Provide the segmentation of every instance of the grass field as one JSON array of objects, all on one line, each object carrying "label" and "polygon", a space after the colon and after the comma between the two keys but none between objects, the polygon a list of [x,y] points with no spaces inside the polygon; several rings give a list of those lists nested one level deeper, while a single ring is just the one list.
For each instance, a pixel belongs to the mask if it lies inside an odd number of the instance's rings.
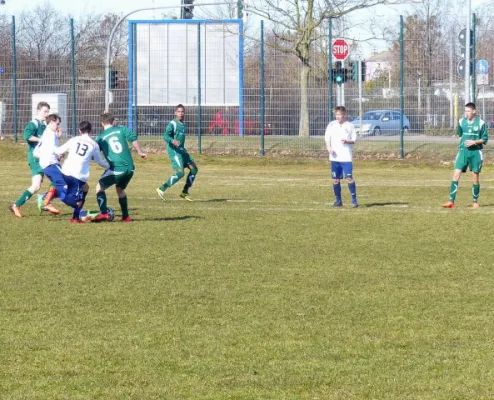
[{"label": "grass field", "polygon": [[[488,166],[482,175],[481,209],[472,210],[470,176],[463,177],[456,210],[442,210],[439,205],[447,199],[452,166],[434,166],[402,162],[357,161],[355,171],[361,207],[352,210],[344,184],[345,207],[334,210],[327,163],[323,161],[198,156],[199,175],[191,192],[196,202],[183,202],[178,196],[181,186],[170,189],[166,204],[159,200],[153,190],[171,172],[164,156],[154,155],[147,161],[137,161],[137,172],[127,191],[134,223],[68,224],[69,210],[65,207],[63,216],[37,215],[34,200],[23,207],[24,220],[15,219],[7,208],[30,183],[23,147],[0,143],[0,222],[1,226],[0,287],[0,399],[474,399],[494,399],[494,333],[493,261],[494,167]],[[88,207],[96,210],[94,187],[100,168],[93,167]],[[118,210],[115,194],[110,191],[109,204]]]}]

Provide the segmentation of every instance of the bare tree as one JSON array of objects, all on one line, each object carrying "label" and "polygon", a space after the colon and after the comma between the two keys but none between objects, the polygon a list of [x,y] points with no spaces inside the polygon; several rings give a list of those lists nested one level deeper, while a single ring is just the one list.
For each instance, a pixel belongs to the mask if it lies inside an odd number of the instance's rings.
[{"label": "bare tree", "polygon": [[249,12],[257,15],[273,23],[273,33],[277,37],[276,46],[282,52],[294,54],[301,64],[299,82],[301,95],[300,108],[299,135],[307,138],[310,134],[308,95],[309,76],[313,66],[313,61],[311,55],[311,46],[324,34],[320,29],[329,18],[337,19],[349,14],[356,10],[365,9],[381,4],[398,4],[398,1],[390,0],[258,0],[249,6]]}]

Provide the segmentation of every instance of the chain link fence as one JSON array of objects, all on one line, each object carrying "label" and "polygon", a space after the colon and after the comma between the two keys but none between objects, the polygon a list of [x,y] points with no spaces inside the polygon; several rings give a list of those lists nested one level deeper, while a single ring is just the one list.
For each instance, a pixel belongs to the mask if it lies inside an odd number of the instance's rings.
[{"label": "chain link fence", "polygon": [[[278,154],[314,156],[325,156],[324,131],[332,115],[328,105],[338,106],[339,84],[330,82],[331,38],[338,36],[323,24],[304,52],[287,46],[287,39],[296,41],[298,37],[280,38],[268,29],[253,27],[243,36],[241,61],[243,78],[241,108],[237,105],[202,105],[197,102],[187,107],[188,147],[194,152],[244,154]],[[443,157],[449,159],[456,153],[455,124],[463,112],[464,82],[457,71],[462,55],[458,36],[460,28],[452,26],[445,29],[433,15],[410,15],[391,24],[395,36],[389,42],[389,50],[374,54],[364,60],[365,70],[363,82],[349,80],[344,85],[344,102],[350,118],[358,125],[360,135],[354,155],[364,157]],[[99,116],[105,107],[105,59],[108,36],[118,17],[103,19],[91,30],[91,20],[75,21],[61,20],[55,38],[42,37],[44,31],[30,32],[26,20],[9,19],[4,16],[0,20],[0,59],[1,131],[4,138],[21,141],[23,126],[33,117],[32,94],[55,93],[67,95],[66,135],[75,135],[79,120],[90,120],[98,128]],[[159,149],[163,147],[162,135],[167,122],[173,117],[173,105],[158,104],[133,108],[129,98],[129,86],[140,84],[129,73],[128,27],[124,24],[120,28],[112,45],[111,68],[118,71],[118,80],[112,89],[113,101],[109,107],[122,124],[128,124],[131,108],[134,115],[133,127],[146,147]],[[478,112],[490,127],[494,127],[494,88],[487,83],[493,81],[490,69],[474,80],[472,96],[476,100]],[[474,22],[475,36],[475,62],[483,58],[492,66],[494,61],[489,45],[493,32],[483,25],[476,27]],[[194,53],[188,65],[198,68],[199,64]],[[160,82],[151,82],[156,91],[162,90]],[[400,126],[400,112],[404,112],[404,125]],[[354,60],[351,52],[346,67]],[[219,52],[211,48],[203,52]]]}]

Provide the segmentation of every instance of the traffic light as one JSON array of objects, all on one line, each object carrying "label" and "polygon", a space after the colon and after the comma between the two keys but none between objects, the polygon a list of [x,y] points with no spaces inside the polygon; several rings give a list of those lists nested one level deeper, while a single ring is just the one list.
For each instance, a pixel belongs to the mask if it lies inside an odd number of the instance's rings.
[{"label": "traffic light", "polygon": [[[350,80],[358,82],[359,80],[359,73],[358,71],[359,67],[359,63],[360,62],[356,61],[350,63]],[[360,61],[361,67],[361,80],[362,82],[366,80],[366,64],[363,60],[361,63]]]},{"label": "traffic light", "polygon": [[338,60],[335,64],[335,68],[332,69],[333,81],[335,83],[341,84],[347,81],[348,77],[347,72],[348,74],[348,70],[342,67],[342,63]]},{"label": "traffic light", "polygon": [[193,17],[193,11],[194,7],[193,6],[194,0],[182,0],[182,5],[184,5],[187,7],[182,7],[182,19],[192,19]]},{"label": "traffic light", "polygon": [[112,89],[116,89],[114,88],[118,87],[118,71],[114,70],[110,70],[110,88]]},{"label": "traffic light", "polygon": [[350,77],[351,81],[358,81],[358,74],[359,66],[357,61],[355,61],[350,63]]},{"label": "traffic light", "polygon": [[363,61],[361,63],[361,70],[362,82],[366,81],[366,63],[367,62]]}]

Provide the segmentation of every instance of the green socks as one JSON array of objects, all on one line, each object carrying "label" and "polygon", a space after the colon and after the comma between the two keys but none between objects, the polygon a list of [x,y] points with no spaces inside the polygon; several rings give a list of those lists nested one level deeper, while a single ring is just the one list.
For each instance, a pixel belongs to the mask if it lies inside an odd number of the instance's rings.
[{"label": "green socks", "polygon": [[450,193],[449,200],[452,202],[454,202],[456,197],[456,195],[458,188],[459,182],[457,181],[452,181],[450,187]]},{"label": "green socks", "polygon": [[20,207],[28,201],[33,195],[29,190],[25,190],[18,200],[14,204],[18,207]]},{"label": "green socks", "polygon": [[480,185],[478,184],[473,184],[472,188],[473,202],[478,202],[478,200],[480,193]]}]

